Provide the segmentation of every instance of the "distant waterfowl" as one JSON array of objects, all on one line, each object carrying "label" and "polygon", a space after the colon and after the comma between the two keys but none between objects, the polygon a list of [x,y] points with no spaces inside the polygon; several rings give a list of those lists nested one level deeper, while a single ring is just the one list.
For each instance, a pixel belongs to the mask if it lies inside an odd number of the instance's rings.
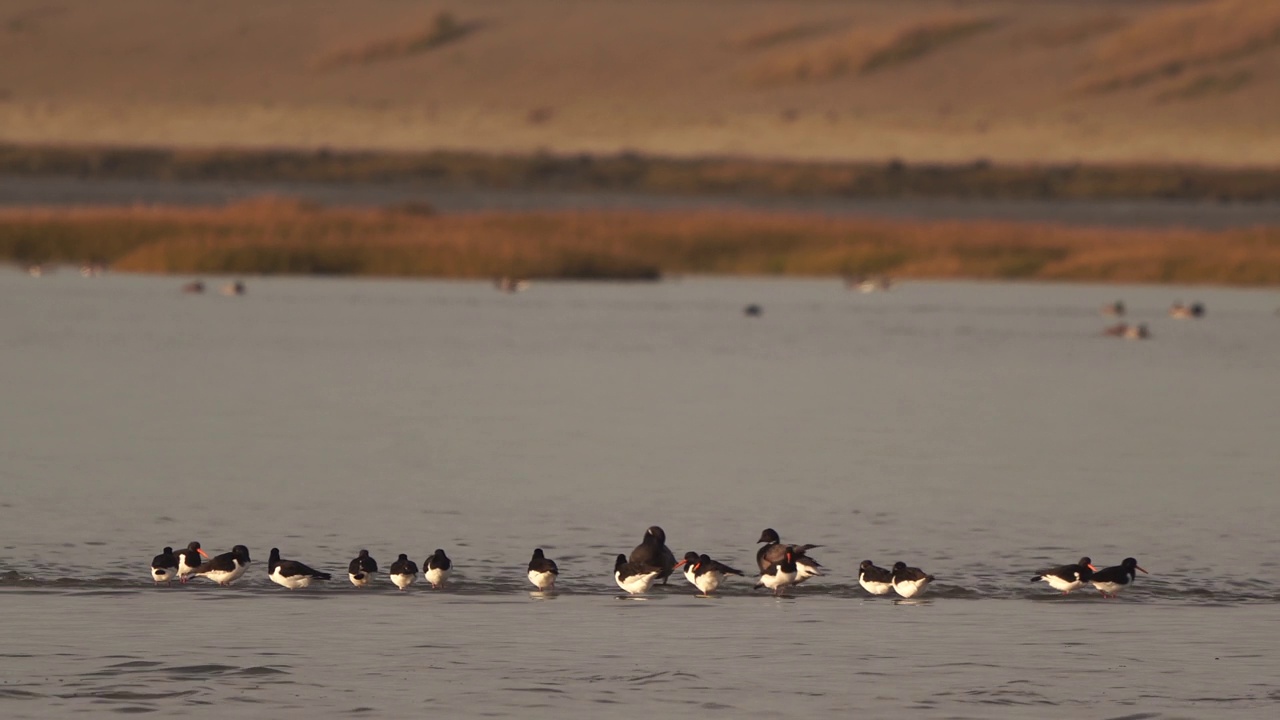
[{"label": "distant waterfowl", "polygon": [[1123,301],[1118,300],[1114,302],[1106,305],[1101,308],[1101,313],[1106,316],[1123,317],[1127,311]]},{"label": "distant waterfowl", "polygon": [[865,560],[860,563],[859,570],[859,583],[866,591],[874,595],[885,595],[893,592],[892,571],[876,566],[869,560]]},{"label": "distant waterfowl", "polygon": [[810,544],[801,545],[783,544],[777,532],[771,528],[765,528],[757,542],[766,544],[757,551],[756,559],[758,567],[762,572],[768,569],[771,565],[781,562],[789,549],[792,553],[798,575],[796,584],[808,579],[822,574],[820,570],[822,566],[814,559],[807,555],[807,551],[822,546]]},{"label": "distant waterfowl", "polygon": [[197,280],[186,283],[182,287],[182,292],[190,294],[199,294],[204,292],[205,288],[203,281]]},{"label": "distant waterfowl", "polygon": [[196,568],[191,574],[195,576],[205,577],[222,586],[230,585],[243,575],[251,561],[247,547],[243,545],[235,545],[231,551],[214,557]]},{"label": "distant waterfowl", "polygon": [[771,590],[775,596],[781,595],[785,588],[797,582],[798,569],[792,549],[788,548],[784,550],[783,561],[771,564],[763,571],[759,581],[755,588],[765,587]]},{"label": "distant waterfowl", "polygon": [[1103,335],[1134,340],[1148,339],[1150,336],[1147,326],[1143,323],[1132,325],[1125,323],[1120,323],[1109,327],[1104,330]]},{"label": "distant waterfowl", "polygon": [[515,293],[522,292],[528,289],[531,284],[529,280],[525,279],[518,279],[505,276],[494,280],[494,285],[498,290],[508,293]]},{"label": "distant waterfowl", "polygon": [[655,525],[647,529],[640,545],[634,548],[629,557],[628,562],[658,568],[659,572],[658,578],[665,585],[675,566],[676,559],[673,553],[665,544],[666,538],[665,531],[660,527]]},{"label": "distant waterfowl", "polygon": [[1120,565],[1106,568],[1095,572],[1090,581],[1105,597],[1113,598],[1128,585],[1136,579],[1136,571],[1140,571],[1147,575],[1147,571],[1139,566],[1135,558],[1130,557],[1123,560]]},{"label": "distant waterfowl", "polygon": [[870,293],[880,291],[888,291],[892,289],[894,282],[887,276],[863,275],[848,275],[843,278],[846,289],[853,290],[863,293]]},{"label": "distant waterfowl", "polygon": [[294,590],[307,587],[315,580],[331,580],[331,574],[318,571],[300,562],[281,559],[279,549],[274,547],[270,550],[268,567],[270,580],[282,586]]},{"label": "distant waterfowl", "polygon": [[1171,318],[1178,319],[1198,319],[1204,316],[1206,310],[1201,302],[1196,302],[1189,305],[1183,305],[1180,301],[1176,301],[1170,308],[1168,313]]},{"label": "distant waterfowl", "polygon": [[1031,578],[1030,582],[1044,581],[1055,589],[1060,591],[1065,595],[1089,582],[1097,569],[1092,563],[1091,559],[1087,556],[1081,558],[1077,564],[1062,566],[1043,571],[1039,574]]},{"label": "distant waterfowl", "polygon": [[758,304],[750,304],[745,306],[743,310],[744,315],[751,317],[760,317],[763,313],[763,308]]},{"label": "distant waterfowl", "polygon": [[229,296],[241,296],[246,294],[247,289],[244,282],[240,280],[236,280],[235,282],[223,285],[220,291],[222,295]]},{"label": "distant waterfowl", "polygon": [[934,580],[934,576],[928,574],[918,568],[908,566],[903,562],[899,561],[894,564],[892,571],[891,581],[895,591],[904,598],[910,598],[922,592],[928,584]]},{"label": "distant waterfowl", "polygon": [[685,568],[683,572],[686,579],[704,595],[710,595],[721,585],[727,575],[734,575],[743,576],[742,572],[712,559],[706,554],[701,554],[691,551],[685,554],[684,558],[676,566]]},{"label": "distant waterfowl", "polygon": [[423,568],[424,579],[437,589],[443,586],[451,572],[452,564],[443,549],[436,549],[434,553],[424,561]]},{"label": "distant waterfowl", "polygon": [[81,276],[87,278],[101,276],[105,269],[105,266],[100,263],[86,263],[81,265],[79,272]]},{"label": "distant waterfowl", "polygon": [[43,276],[44,270],[41,265],[30,265],[25,268],[26,273],[33,278],[39,278]]},{"label": "distant waterfowl", "polygon": [[355,587],[366,587],[373,581],[378,569],[377,564],[366,549],[361,549],[356,557],[349,563],[349,580]]},{"label": "distant waterfowl", "polygon": [[628,593],[633,594],[642,594],[648,592],[653,582],[662,572],[660,568],[633,561],[629,562],[626,556],[621,553],[616,556],[614,578],[618,586]]},{"label": "distant waterfowl", "polygon": [[158,583],[163,582],[167,584],[177,577],[178,567],[178,559],[171,547],[166,546],[161,554],[154,557],[150,566],[151,575],[154,582]]},{"label": "distant waterfowl", "polygon": [[389,567],[389,578],[400,590],[404,590],[416,581],[418,572],[418,566],[413,561],[409,560],[407,554],[401,553],[396,561]]},{"label": "distant waterfowl", "polygon": [[177,574],[181,582],[185,583],[190,575],[201,563],[202,559],[209,559],[209,555],[201,549],[201,544],[197,541],[191,541],[185,548],[177,551],[178,563]]},{"label": "distant waterfowl", "polygon": [[542,549],[537,547],[533,553],[528,569],[527,575],[530,582],[540,590],[545,591],[554,590],[555,582],[558,576],[558,567],[554,560],[546,558]]}]

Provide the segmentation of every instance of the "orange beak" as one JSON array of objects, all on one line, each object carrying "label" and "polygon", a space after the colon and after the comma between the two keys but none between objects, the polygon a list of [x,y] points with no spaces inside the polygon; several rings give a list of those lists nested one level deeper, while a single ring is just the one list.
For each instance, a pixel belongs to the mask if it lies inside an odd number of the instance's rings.
[{"label": "orange beak", "polygon": [[1097,573],[1098,569],[1097,567],[1092,564],[1088,564],[1087,567],[1091,570]]},{"label": "orange beak", "polygon": [[1149,574],[1148,571],[1147,571],[1139,566],[1135,566],[1137,570],[1141,571],[1145,574]]},{"label": "orange beak", "polygon": [[197,549],[197,552],[203,557],[207,559],[209,558],[209,555],[202,549]]},{"label": "orange beak", "polygon": [[698,564],[694,565],[692,569],[696,572],[701,566],[701,565],[700,561]]},{"label": "orange beak", "polygon": [[681,560],[674,565],[673,568],[678,568],[687,563],[687,561],[685,560]]}]

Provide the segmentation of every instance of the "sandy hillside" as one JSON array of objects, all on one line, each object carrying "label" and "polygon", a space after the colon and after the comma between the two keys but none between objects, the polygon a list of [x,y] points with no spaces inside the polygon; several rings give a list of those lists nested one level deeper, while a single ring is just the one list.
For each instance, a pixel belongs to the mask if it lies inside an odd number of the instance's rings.
[{"label": "sandy hillside", "polygon": [[805,158],[940,160],[1165,160],[1274,165],[1280,158],[1280,3],[1267,0],[582,0],[218,0],[6,0],[0,4],[0,141],[227,146],[305,146],[616,152],[624,149],[677,155],[724,153]]}]

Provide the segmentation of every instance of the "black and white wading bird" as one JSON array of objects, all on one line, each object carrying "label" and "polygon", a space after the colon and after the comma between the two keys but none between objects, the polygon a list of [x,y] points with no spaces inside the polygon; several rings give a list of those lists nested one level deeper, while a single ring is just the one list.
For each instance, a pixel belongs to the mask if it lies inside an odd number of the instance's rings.
[{"label": "black and white wading bird", "polygon": [[641,563],[627,561],[627,556],[620,554],[616,556],[614,576],[616,584],[629,594],[641,594],[647,592],[656,578],[660,575],[662,569]]},{"label": "black and white wading bird", "polygon": [[757,563],[761,572],[767,571],[769,567],[782,561],[789,549],[797,568],[797,577],[793,584],[799,584],[809,578],[822,575],[820,570],[822,566],[815,560],[806,555],[807,551],[822,546],[809,544],[799,545],[782,543],[777,532],[771,528],[766,528],[761,534],[758,543],[766,543],[757,552]]},{"label": "black and white wading bird", "polygon": [[874,595],[885,595],[893,592],[892,571],[877,566],[869,560],[865,560],[860,563],[859,570],[859,583],[866,591]]},{"label": "black and white wading bird", "polygon": [[1119,566],[1108,567],[1094,573],[1090,581],[1102,593],[1103,597],[1114,598],[1122,590],[1136,579],[1136,571],[1140,571],[1147,575],[1149,572],[1139,566],[1135,558],[1130,557],[1124,559]]},{"label": "black and white wading bird", "polygon": [[1077,564],[1057,567],[1043,571],[1030,579],[1031,582],[1044,581],[1052,587],[1065,595],[1089,582],[1097,570],[1088,556],[1081,558]]},{"label": "black and white wading bird", "polygon": [[636,546],[631,553],[627,562],[658,568],[659,572],[658,578],[665,585],[675,566],[676,560],[674,554],[665,544],[666,538],[664,530],[658,526],[652,526],[647,529],[640,545]]},{"label": "black and white wading bird", "polygon": [[934,580],[934,576],[928,574],[918,568],[908,566],[903,562],[899,561],[893,565],[891,581],[895,591],[904,598],[910,598],[922,592],[927,585]]},{"label": "black and white wading bird", "polygon": [[775,596],[780,596],[786,587],[797,583],[798,569],[792,548],[785,548],[782,562],[774,563],[764,570],[759,581],[755,588],[765,587],[770,589]]},{"label": "black and white wading bird", "polygon": [[251,561],[247,547],[243,545],[235,545],[231,551],[216,556],[200,565],[192,571],[191,575],[207,578],[222,586],[229,586],[243,575]]},{"label": "black and white wading bird", "polygon": [[683,574],[688,582],[693,585],[705,596],[715,592],[722,583],[727,575],[734,575],[743,576],[742,572],[710,558],[707,554],[701,554],[691,551],[686,553],[684,557],[675,567],[684,566]]},{"label": "black and white wading bird", "polygon": [[443,549],[436,549],[434,553],[424,561],[423,568],[424,579],[431,584],[433,588],[441,588],[451,572],[452,564]]},{"label": "black and white wading bird", "polygon": [[356,557],[349,563],[349,580],[355,587],[366,587],[373,581],[378,569],[377,564],[366,549],[361,549]]},{"label": "black and white wading bird", "polygon": [[403,591],[417,580],[418,570],[418,566],[403,553],[401,553],[396,561],[391,564],[389,571],[389,578],[399,589]]},{"label": "black and white wading bird", "polygon": [[211,557],[201,548],[199,541],[191,541],[185,548],[177,551],[178,563],[177,574],[180,581],[185,583],[192,572],[203,562],[202,558],[206,560]]},{"label": "black and white wading bird", "polygon": [[270,579],[281,586],[294,590],[307,587],[315,580],[331,580],[331,574],[318,571],[300,562],[281,559],[279,549],[273,547],[270,552],[268,566]]},{"label": "black and white wading bird", "polygon": [[154,582],[159,583],[163,582],[167,584],[177,577],[178,567],[178,559],[171,547],[166,546],[161,554],[154,557],[150,567],[150,571]]},{"label": "black and white wading bird", "polygon": [[528,565],[528,571],[527,576],[530,582],[541,591],[547,591],[554,590],[555,584],[558,574],[557,564],[553,560],[546,558],[542,549],[538,548],[533,551],[532,558]]}]

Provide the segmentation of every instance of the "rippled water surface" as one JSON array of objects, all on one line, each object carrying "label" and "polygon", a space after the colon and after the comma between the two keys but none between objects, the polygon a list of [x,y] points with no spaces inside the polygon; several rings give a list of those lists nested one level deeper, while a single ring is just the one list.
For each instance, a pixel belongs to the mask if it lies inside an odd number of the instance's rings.
[{"label": "rippled water surface", "polygon": [[[180,279],[58,274],[37,279],[0,271],[0,608],[0,716],[18,718],[107,712],[213,716],[438,715],[632,717],[639,711],[679,716],[851,715],[956,718],[1076,716],[1106,718],[1270,717],[1280,709],[1274,642],[1280,615],[1276,401],[1280,396],[1280,294],[1246,290],[910,282],[888,294],[851,294],[834,281],[690,280],[657,284],[540,284],[513,296],[479,283],[250,279],[247,297],[179,294]],[[733,577],[718,598],[698,598],[679,576],[644,598],[620,598],[611,576],[613,555],[627,551],[657,522],[678,554],[693,548],[748,570],[762,527],[810,544],[828,572],[777,600]],[[194,539],[216,553],[243,542],[256,560],[237,586],[151,586],[145,566],[161,547]],[[350,588],[344,566],[362,546],[386,566],[401,551],[419,561],[445,547],[458,567],[446,589]],[[1087,589],[1063,598],[1029,576],[1085,554],[1108,566],[1131,554],[1150,572],[1114,601]],[[860,559],[918,564],[939,579],[914,602],[867,597],[855,581]],[[290,593],[265,578],[271,546],[339,577],[323,587]],[[1120,298],[1154,333],[1145,343],[1102,337],[1097,307]],[[559,594],[530,594],[523,567],[537,545],[562,566]],[[1206,303],[1205,320],[1175,322],[1163,313],[1174,299]]]}]

